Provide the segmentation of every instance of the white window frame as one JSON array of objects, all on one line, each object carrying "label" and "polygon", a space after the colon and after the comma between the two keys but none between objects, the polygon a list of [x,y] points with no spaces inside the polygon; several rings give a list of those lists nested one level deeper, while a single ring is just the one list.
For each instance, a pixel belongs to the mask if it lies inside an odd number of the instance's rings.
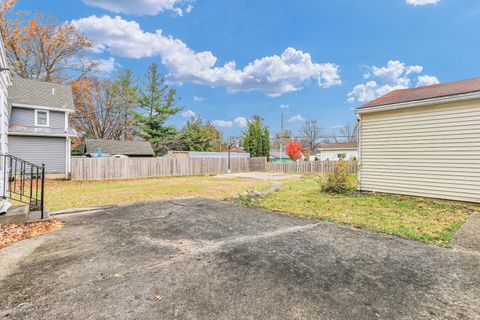
[{"label": "white window frame", "polygon": [[[40,110],[36,109],[35,112],[35,126],[45,127],[49,127],[49,110]],[[46,125],[38,124],[38,116],[37,116],[39,112],[45,112],[47,116],[46,115],[47,121]]]}]

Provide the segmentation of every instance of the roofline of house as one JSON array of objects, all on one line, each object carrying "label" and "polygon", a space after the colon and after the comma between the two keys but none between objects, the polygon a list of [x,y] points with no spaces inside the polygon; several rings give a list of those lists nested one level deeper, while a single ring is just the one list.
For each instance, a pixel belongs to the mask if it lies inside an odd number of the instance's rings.
[{"label": "roofline of house", "polygon": [[459,94],[441,97],[425,99],[406,102],[390,104],[376,106],[366,107],[358,107],[355,111],[356,114],[362,114],[380,111],[395,110],[416,107],[430,106],[432,105],[450,103],[467,101],[471,100],[480,99],[480,91],[476,91],[471,93]]},{"label": "roofline of house", "polygon": [[359,148],[357,147],[351,147],[347,148],[319,148],[320,151],[324,151],[339,150],[356,150]]},{"label": "roofline of house", "polygon": [[10,136],[28,136],[37,137],[41,136],[46,137],[66,137],[64,138],[72,137],[76,137],[79,135],[65,133],[63,134],[54,134],[42,133],[22,132],[8,132],[7,135]]},{"label": "roofline of house", "polygon": [[12,103],[12,107],[24,108],[33,109],[37,109],[54,111],[58,111],[70,113],[74,113],[74,110],[67,107],[66,106],[62,107],[54,107],[40,106],[24,104]]}]

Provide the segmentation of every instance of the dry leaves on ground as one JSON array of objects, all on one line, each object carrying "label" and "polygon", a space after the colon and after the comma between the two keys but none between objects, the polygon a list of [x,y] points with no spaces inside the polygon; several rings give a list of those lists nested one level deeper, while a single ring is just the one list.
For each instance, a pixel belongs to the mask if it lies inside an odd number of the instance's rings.
[{"label": "dry leaves on ground", "polygon": [[52,220],[30,223],[23,225],[16,225],[12,224],[8,225],[0,225],[0,249],[6,247],[12,243],[21,240],[28,238],[45,234],[45,233],[57,230],[63,227],[64,223],[55,219],[50,219]]}]

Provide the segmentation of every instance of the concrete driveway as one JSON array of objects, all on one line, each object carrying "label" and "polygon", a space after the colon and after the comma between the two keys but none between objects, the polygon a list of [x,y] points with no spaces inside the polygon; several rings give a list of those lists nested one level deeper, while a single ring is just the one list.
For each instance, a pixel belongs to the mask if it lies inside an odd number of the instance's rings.
[{"label": "concrete driveway", "polygon": [[113,208],[94,213],[65,216],[66,226],[57,232],[19,242],[10,247],[0,251],[0,268],[9,271],[0,284],[0,318],[7,319],[312,319],[480,319],[480,254],[444,249],[329,223],[320,223],[202,199],[185,199]]}]

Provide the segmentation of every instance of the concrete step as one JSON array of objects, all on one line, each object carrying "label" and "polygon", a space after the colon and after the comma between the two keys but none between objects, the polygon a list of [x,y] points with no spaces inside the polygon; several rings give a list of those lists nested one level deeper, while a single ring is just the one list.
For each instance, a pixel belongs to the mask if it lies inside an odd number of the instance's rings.
[{"label": "concrete step", "polygon": [[[27,221],[30,222],[42,221],[41,212],[42,211],[36,210],[35,211],[31,211],[29,212]],[[48,211],[44,211],[44,215],[43,220],[47,220],[50,219],[50,214]]]},{"label": "concrete step", "polygon": [[25,204],[26,205],[16,205],[11,207],[7,210],[6,214],[0,215],[0,225],[13,224],[17,224],[19,225],[24,224],[27,222],[29,211],[29,206]]}]

